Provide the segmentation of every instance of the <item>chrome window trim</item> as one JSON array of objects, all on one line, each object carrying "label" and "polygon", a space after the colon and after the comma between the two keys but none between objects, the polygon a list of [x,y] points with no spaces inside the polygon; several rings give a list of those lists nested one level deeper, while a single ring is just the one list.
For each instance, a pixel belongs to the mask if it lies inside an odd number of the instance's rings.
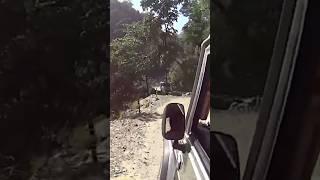
[{"label": "chrome window trim", "polygon": [[[191,121],[193,120],[193,116],[191,112],[193,107],[194,107],[195,102],[197,103],[197,101],[195,101],[195,96],[196,98],[197,92],[197,87],[199,83],[201,83],[203,82],[200,82],[200,78],[198,79],[196,79],[200,76],[202,67],[204,60],[203,58],[206,51],[206,47],[210,46],[210,36],[209,34],[208,38],[203,41],[201,45],[200,57],[199,57],[197,69],[194,81],[194,83],[192,91],[192,96],[189,105],[186,120],[187,120],[186,125],[186,134],[188,134],[190,133],[189,129],[191,129],[190,125],[192,125],[192,122],[190,122],[191,119]],[[192,118],[189,117],[192,115]]]},{"label": "chrome window trim", "polygon": [[210,173],[210,159],[208,155],[202,147],[201,143],[197,140],[195,141],[194,142],[194,146],[198,153],[201,158],[202,162],[203,163],[205,168],[209,175]]},{"label": "chrome window trim", "polygon": [[[301,37],[303,30],[304,20],[307,9],[308,0],[302,0],[290,1],[288,0],[283,3],[282,16],[280,20],[278,34],[276,40],[282,38],[279,34],[282,27],[285,34],[288,38],[283,46],[284,50],[284,57],[279,57],[274,52],[273,59],[282,59],[278,81],[275,88],[275,91],[272,98],[271,107],[268,107],[268,115],[267,120],[259,115],[258,123],[267,123],[262,127],[265,128],[263,133],[258,136],[257,131],[252,143],[260,141],[262,145],[251,146],[249,156],[254,154],[258,150],[254,150],[254,148],[260,148],[256,158],[248,161],[243,179],[263,180],[267,178],[269,168],[273,152],[279,131],[290,86],[294,70]],[[284,31],[286,27],[287,23],[289,23],[289,32]],[[266,93],[269,89],[265,89],[264,97]],[[290,4],[295,2],[297,4]],[[270,70],[268,75],[270,77]],[[276,48],[277,44],[273,47]]]},{"label": "chrome window trim", "polygon": [[194,116],[198,102],[201,90],[201,87],[203,82],[203,78],[205,73],[206,65],[208,60],[208,56],[210,53],[210,45],[209,45],[204,49],[204,53],[202,61],[200,70],[199,75],[199,80],[194,82],[198,84],[195,84],[196,89],[195,90],[193,102],[190,102],[189,108],[188,111],[187,122],[186,129],[186,133],[189,134],[191,133],[192,124],[194,119]]},{"label": "chrome window trim", "polygon": [[210,179],[209,175],[210,173],[206,171],[205,166],[204,166],[202,161],[197,150],[196,150],[194,146],[191,146],[191,150],[189,154],[188,155],[194,169],[197,179],[202,180],[208,180]]}]

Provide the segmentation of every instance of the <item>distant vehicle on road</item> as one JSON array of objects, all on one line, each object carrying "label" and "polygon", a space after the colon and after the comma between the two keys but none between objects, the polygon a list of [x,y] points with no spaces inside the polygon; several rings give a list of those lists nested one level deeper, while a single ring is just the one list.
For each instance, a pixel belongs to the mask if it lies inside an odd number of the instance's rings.
[{"label": "distant vehicle on road", "polygon": [[171,90],[170,84],[166,82],[162,82],[164,81],[160,82],[160,92],[164,94],[168,95]]}]

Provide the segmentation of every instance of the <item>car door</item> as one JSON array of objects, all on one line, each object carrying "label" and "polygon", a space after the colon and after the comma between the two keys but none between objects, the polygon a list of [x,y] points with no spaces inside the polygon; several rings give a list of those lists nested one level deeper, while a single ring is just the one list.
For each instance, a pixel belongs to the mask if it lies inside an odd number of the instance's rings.
[{"label": "car door", "polygon": [[206,122],[210,122],[210,115],[209,111],[210,107],[210,88],[209,71],[210,45],[204,51],[203,59],[199,63],[199,72],[196,77],[197,80],[194,85],[194,90],[192,99],[188,109],[186,129],[185,138],[185,142],[188,147],[188,151],[184,152],[177,150],[175,150],[178,165],[177,172],[177,179],[192,179],[197,180],[201,179],[205,180],[210,178],[210,160],[209,156],[210,150],[210,130],[208,124],[204,123],[202,124],[198,121],[201,120]]},{"label": "car door", "polygon": [[[246,180],[281,179],[305,179],[306,173],[302,174],[301,162],[302,158],[296,156],[300,152],[306,152],[304,146],[293,146],[306,143],[306,137],[298,133],[304,125],[312,123],[303,121],[302,112],[298,107],[300,102],[306,102],[310,97],[304,95],[310,85],[310,79],[305,78],[312,73],[309,63],[313,60],[306,54],[301,56],[300,51],[301,39],[304,29],[305,17],[308,6],[308,1],[298,0],[286,0],[282,1],[264,1],[264,6],[250,2],[250,6],[245,5],[250,1],[244,1],[241,7],[234,4],[229,7],[219,4],[215,4],[216,10],[213,16],[222,18],[214,20],[214,24],[227,25],[223,27],[216,27],[215,35],[220,38],[216,45],[218,56],[214,57],[214,61],[222,57],[226,58],[219,64],[214,66],[218,68],[226,64],[226,68],[213,70],[213,96],[226,95],[226,92],[233,95],[237,101],[239,109],[235,108],[230,109],[216,106],[213,111],[214,119],[212,126],[215,130],[219,130],[232,135],[237,139],[239,145],[240,159],[241,179]],[[252,107],[248,100],[261,93],[263,100],[256,112]],[[232,36],[227,36],[228,31],[225,27],[233,27]],[[225,62],[231,62],[239,66],[232,66]],[[223,42],[234,42],[234,44],[222,44]],[[306,109],[307,103],[302,106],[301,110]],[[233,21],[241,16],[240,21]],[[304,73],[305,77],[297,76]],[[306,42],[304,47],[309,47]],[[308,152],[313,152],[310,147]],[[253,18],[241,18],[245,16]],[[237,43],[236,39],[242,40]]]},{"label": "car door", "polygon": [[[184,150],[174,147],[177,146],[176,142],[169,140],[164,140],[164,155],[161,169],[160,178],[168,180],[175,179],[186,179],[190,180],[209,179],[210,173],[210,160],[208,155],[210,150],[210,134],[209,127],[198,127],[200,117],[204,120],[210,121],[209,110],[210,104],[209,69],[209,65],[208,61],[210,54],[209,37],[202,46],[202,51],[199,59],[193,90],[186,117],[186,127],[184,139],[180,140],[179,144],[184,147]],[[203,110],[207,108],[206,112]]]}]

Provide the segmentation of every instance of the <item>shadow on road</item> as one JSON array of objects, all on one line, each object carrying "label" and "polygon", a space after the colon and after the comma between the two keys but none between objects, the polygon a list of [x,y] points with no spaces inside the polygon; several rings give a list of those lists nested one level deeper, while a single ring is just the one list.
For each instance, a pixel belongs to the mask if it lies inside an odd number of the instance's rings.
[{"label": "shadow on road", "polygon": [[139,114],[137,114],[136,119],[138,119],[138,120],[147,122],[151,121],[155,121],[159,119],[161,119],[161,115],[158,113],[150,113],[142,112]]}]

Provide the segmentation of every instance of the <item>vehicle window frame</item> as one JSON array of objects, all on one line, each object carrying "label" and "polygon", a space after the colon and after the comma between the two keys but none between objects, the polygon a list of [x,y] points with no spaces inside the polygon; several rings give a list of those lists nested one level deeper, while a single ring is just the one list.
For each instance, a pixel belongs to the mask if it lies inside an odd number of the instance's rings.
[{"label": "vehicle window frame", "polygon": [[[208,57],[210,53],[210,40],[210,35],[202,44],[202,52],[200,52],[200,55],[198,63],[192,92],[192,96],[190,100],[190,101],[186,118],[186,123],[185,138],[187,142],[199,157],[204,168],[208,175],[210,174],[210,159],[208,154],[206,153],[201,144],[197,138],[192,132],[192,128],[194,125],[194,120],[195,122],[194,116],[196,113],[196,111],[199,99],[200,98],[203,81],[207,65],[207,62],[209,62]],[[210,129],[208,129],[209,133],[209,137],[210,135]]]},{"label": "vehicle window frame", "polygon": [[201,91],[206,68],[207,67],[208,57],[210,53],[210,45],[206,47],[204,51],[203,57],[199,63],[196,78],[195,76],[195,81],[193,89],[193,96],[192,96],[188,110],[187,118],[186,131],[187,135],[190,135],[192,128],[194,125],[194,120],[195,122],[194,115],[196,114],[196,110],[198,105],[199,98],[201,94]]},{"label": "vehicle window frame", "polygon": [[273,151],[277,138],[282,120],[283,114],[289,91],[295,66],[295,62],[297,55],[296,51],[299,47],[302,31],[302,29],[306,8],[305,4],[297,3],[294,1],[284,0],[281,12],[281,14],[272,57],[269,69],[268,76],[264,91],[262,104],[257,123],[253,139],[245,169],[244,175],[241,179],[245,180],[254,179],[265,179],[267,176],[272,156]]},{"label": "vehicle window frame", "polygon": [[[319,13],[318,9],[319,5],[317,1],[308,1],[307,7],[306,18],[304,24],[302,39],[298,54],[297,66],[294,73],[293,82],[289,96],[289,100],[287,104],[285,115],[276,146],[275,151],[273,155],[271,164],[267,179],[310,179],[312,173],[313,167],[317,160],[317,156],[319,152],[319,121],[318,122],[319,112],[319,95],[317,91],[318,79],[316,79],[316,73],[319,72],[319,47],[318,45],[320,38],[318,33],[320,29],[318,22]],[[279,167],[281,167],[281,171],[279,171]]]},{"label": "vehicle window frame", "polygon": [[[201,96],[206,95],[201,93],[207,93],[202,91],[201,91],[203,87],[203,83],[204,77],[206,72],[204,71],[208,70],[207,67],[209,67],[209,63],[208,65],[209,60],[208,58],[210,54],[210,45],[206,47],[205,52],[203,57],[203,61],[201,64],[202,67],[201,68],[202,73],[197,84],[198,88],[198,97],[194,103],[195,104],[197,104],[193,107],[195,107],[194,113],[192,115],[192,120],[190,117],[190,127],[191,127],[189,135],[189,143],[192,144],[200,157],[201,161],[203,164],[207,173],[209,174],[210,172],[210,158],[208,153],[204,150],[203,146],[198,139],[192,129],[199,124],[199,119],[195,119],[194,115],[198,112],[195,110],[200,111],[197,107],[199,100]],[[208,129],[208,138],[210,138],[210,129]]]},{"label": "vehicle window frame", "polygon": [[209,66],[208,62],[209,62],[208,58],[210,54],[210,45],[206,47],[205,52],[203,56],[202,62],[198,65],[202,67],[199,69],[198,70],[200,71],[199,76],[196,76],[197,82],[194,83],[194,87],[196,87],[196,92],[192,93],[193,95],[190,101],[189,107],[188,110],[186,126],[187,126],[186,130],[186,134],[189,136],[191,133],[192,135],[192,129],[196,126],[198,125],[199,119],[197,119],[194,117],[197,112],[195,112],[199,109],[197,109],[200,97],[205,95],[205,93],[207,93],[202,91],[203,86],[203,82],[208,65]]},{"label": "vehicle window frame", "polygon": [[193,123],[195,111],[197,106],[200,93],[201,89],[198,88],[202,86],[203,75],[204,77],[204,71],[206,67],[207,59],[204,55],[205,55],[207,51],[210,55],[210,43],[210,36],[202,43],[201,48],[201,50],[199,59],[193,87],[191,100],[190,101],[186,118],[186,129],[185,134],[187,138],[190,134]]}]

